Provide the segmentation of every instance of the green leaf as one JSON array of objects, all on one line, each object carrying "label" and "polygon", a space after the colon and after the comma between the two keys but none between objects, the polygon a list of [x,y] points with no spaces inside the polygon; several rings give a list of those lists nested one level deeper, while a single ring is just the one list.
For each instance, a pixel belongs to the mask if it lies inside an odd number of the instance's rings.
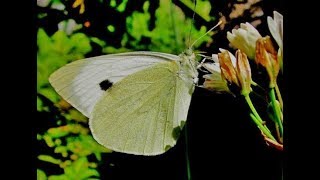
[{"label": "green leaf", "polygon": [[43,105],[42,101],[38,96],[37,99],[37,111],[42,111],[43,109]]},{"label": "green leaf", "polygon": [[81,33],[77,33],[73,35],[72,35],[70,39],[70,41],[72,44],[74,49],[73,51],[77,53],[84,54],[85,54],[91,51],[92,49],[90,45],[90,40],[85,34]]},{"label": "green leaf", "polygon": [[53,50],[60,54],[65,54],[69,53],[71,49],[73,46],[72,42],[69,40],[67,35],[64,31],[58,30],[51,38],[54,44]]},{"label": "green leaf", "polygon": [[63,174],[61,175],[53,175],[49,176],[48,180],[69,180],[68,176]]},{"label": "green leaf", "polygon": [[105,41],[98,39],[100,38],[95,37],[91,37],[90,40],[95,43],[101,46],[102,47],[104,47],[106,45]]},{"label": "green leaf", "polygon": [[69,134],[70,132],[70,130],[69,125],[65,125],[67,126],[61,126],[56,128],[52,128],[48,129],[48,131],[47,132],[50,137],[54,138],[58,138],[63,137]]},{"label": "green leaf", "polygon": [[116,0],[110,0],[110,6],[112,7],[116,7]]},{"label": "green leaf", "polygon": [[198,0],[196,6],[195,10],[194,7],[194,2],[190,0],[181,0],[182,3],[186,5],[189,9],[193,11],[201,17],[206,21],[208,22],[212,19],[210,15],[211,7],[211,5],[209,1],[202,0]]},{"label": "green leaf", "polygon": [[47,54],[50,53],[50,52],[52,48],[52,43],[50,38],[42,28],[39,28],[37,35],[37,44],[39,48],[39,52],[40,51],[40,49],[43,54]]},{"label": "green leaf", "polygon": [[[173,4],[168,0],[162,0],[159,7],[156,11],[156,25],[154,29],[150,30],[148,28],[148,24],[150,20],[150,15],[148,11],[149,6],[149,2],[147,0],[143,6],[144,12],[142,13],[137,11],[133,12],[132,16],[128,17],[126,21],[128,33],[135,39],[128,42],[131,46],[138,50],[148,50],[164,52],[175,54],[181,53],[184,50],[192,43],[188,41],[190,27],[192,28],[191,35],[190,39],[193,41],[197,39],[202,35],[206,33],[207,29],[204,25],[198,30],[193,26],[191,19],[186,18],[182,10],[177,6]],[[207,35],[199,41],[194,47],[198,47],[202,42],[212,41],[211,36]],[[143,45],[139,42],[141,42],[142,37],[151,38],[151,44],[148,46]]]},{"label": "green leaf", "polygon": [[68,111],[68,115],[65,116],[67,119],[72,120],[79,122],[87,123],[88,122],[88,118],[78,111],[79,110],[73,109],[71,109]]},{"label": "green leaf", "polygon": [[85,179],[89,178],[93,176],[99,176],[99,174],[97,170],[89,168],[89,164],[86,157],[81,157],[72,163],[71,166],[69,166],[64,169],[65,173],[66,176],[70,179],[77,179],[82,180],[80,179]]},{"label": "green leaf", "polygon": [[56,159],[48,155],[40,155],[39,154],[38,159],[43,161],[48,162],[55,164],[57,164],[57,165],[61,163],[62,161],[58,159]]},{"label": "green leaf", "polygon": [[[136,43],[140,41],[142,36],[146,36],[146,37],[150,36],[150,32],[148,29],[148,23],[150,19],[150,14],[147,12],[142,13],[138,12],[133,12],[132,16],[129,16],[126,20],[127,25],[129,34],[135,38],[136,39],[135,43]],[[146,1],[145,4],[150,2]],[[133,44],[135,45],[137,44]]]},{"label": "green leaf", "polygon": [[124,12],[125,9],[127,4],[128,0],[122,0],[121,4],[117,7],[117,10],[120,12]]},{"label": "green leaf", "polygon": [[46,176],[45,172],[39,169],[37,169],[37,180],[47,180],[47,176]]},{"label": "green leaf", "polygon": [[115,48],[112,46],[105,46],[107,47],[103,48],[103,52],[108,54],[117,53],[128,52],[131,50],[123,47],[119,48]]},{"label": "green leaf", "polygon": [[103,152],[106,153],[111,152],[111,151],[97,143],[92,137],[91,135],[80,135],[77,137],[68,137],[67,140],[67,146],[68,150],[80,156],[87,156],[93,153],[96,155],[97,159],[100,157],[95,154],[99,153],[99,154]]}]

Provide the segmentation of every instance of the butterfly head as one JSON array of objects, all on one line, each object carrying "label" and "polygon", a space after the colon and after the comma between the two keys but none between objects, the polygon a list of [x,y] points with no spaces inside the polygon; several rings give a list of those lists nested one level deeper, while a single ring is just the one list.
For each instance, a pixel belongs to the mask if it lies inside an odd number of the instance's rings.
[{"label": "butterfly head", "polygon": [[184,52],[184,55],[189,56],[194,56],[194,52],[192,48],[193,47],[191,47],[187,48]]}]

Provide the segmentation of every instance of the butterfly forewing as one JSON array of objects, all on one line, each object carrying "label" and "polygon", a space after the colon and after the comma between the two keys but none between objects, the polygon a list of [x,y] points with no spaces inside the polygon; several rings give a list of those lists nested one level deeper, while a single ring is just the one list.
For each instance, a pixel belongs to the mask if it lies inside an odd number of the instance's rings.
[{"label": "butterfly forewing", "polygon": [[186,119],[194,86],[192,83],[186,83],[180,76],[180,65],[178,61],[168,61],[159,63],[153,66],[127,76],[107,90],[97,103],[93,110],[92,117],[89,122],[92,133],[95,139],[101,144],[113,150],[131,154],[146,155],[155,155],[160,154],[166,151],[171,147],[175,145],[180,132]]},{"label": "butterfly forewing", "polygon": [[59,69],[52,74],[49,79],[50,83],[58,93],[60,95],[73,106],[89,118],[94,106],[105,92],[106,88],[100,86],[107,81],[108,87],[129,75],[155,65],[160,62],[169,61],[174,61],[179,59],[179,57],[175,55],[156,52],[132,52],[128,53],[124,53],[100,56],[76,61],[69,64]]}]

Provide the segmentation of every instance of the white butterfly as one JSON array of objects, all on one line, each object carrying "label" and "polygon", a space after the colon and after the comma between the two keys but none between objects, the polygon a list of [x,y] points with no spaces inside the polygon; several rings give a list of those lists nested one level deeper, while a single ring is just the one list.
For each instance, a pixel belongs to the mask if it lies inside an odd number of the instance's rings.
[{"label": "white butterfly", "polygon": [[[165,53],[144,51],[140,52],[133,52],[107,55],[84,59],[73,62],[59,69],[50,76],[49,81],[57,92],[67,101],[82,113],[89,118],[89,126],[96,141],[102,145],[112,150],[131,154],[142,155],[157,155],[163,153],[175,145],[187,118],[191,97],[198,80],[198,75],[197,68],[199,64],[195,59],[195,55],[191,48],[189,48],[178,56]],[[198,40],[222,23],[220,22],[198,39]],[[190,47],[191,47],[195,44],[196,40]]]},{"label": "white butterfly", "polygon": [[93,135],[97,142],[110,149],[121,152],[140,155],[155,155],[163,153],[176,144],[179,133],[186,121],[192,93],[193,93],[198,74],[196,69],[197,65],[194,54],[190,49],[178,56],[159,52],[132,52],[100,56],[76,61],[69,64],[57,70],[50,76],[49,81],[57,92],[67,101],[82,113],[89,118],[89,126]]}]

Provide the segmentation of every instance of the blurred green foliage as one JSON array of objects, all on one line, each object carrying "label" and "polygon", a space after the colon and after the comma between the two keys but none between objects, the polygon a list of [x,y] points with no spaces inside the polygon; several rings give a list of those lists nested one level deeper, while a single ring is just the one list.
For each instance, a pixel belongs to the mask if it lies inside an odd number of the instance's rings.
[{"label": "blurred green foliage", "polygon": [[[104,33],[121,33],[121,47],[115,46],[114,41],[108,41],[90,34],[85,27],[89,27],[86,18],[77,18],[80,16],[79,7],[73,7],[74,0],[38,0],[38,18],[39,22],[46,22],[39,25],[37,35],[37,44],[38,48],[37,57],[37,111],[45,118],[39,120],[40,124],[48,124],[48,126],[42,126],[37,134],[37,140],[42,147],[46,147],[45,150],[39,149],[38,160],[45,164],[48,163],[62,170],[62,173],[48,172],[45,165],[37,167],[37,177],[39,180],[74,179],[88,179],[99,178],[100,174],[97,169],[100,164],[104,163],[102,160],[102,154],[111,152],[111,151],[99,145],[91,136],[88,126],[88,119],[74,109],[57,94],[49,84],[48,79],[51,73],[70,62],[87,57],[91,54],[103,54],[142,50],[147,50],[164,52],[176,54],[181,52],[188,47],[188,42],[190,27],[192,28],[190,40],[193,41],[205,33],[208,29],[204,26],[197,28],[192,24],[192,20],[184,14],[180,7],[174,4],[169,0],[162,0],[158,3],[154,13],[151,7],[151,1],[144,1],[142,6],[131,12],[127,11],[128,0],[117,1],[113,0],[109,1],[97,0],[97,3],[103,4],[118,13],[126,14],[124,26],[121,31],[115,26],[110,23],[103,29],[96,29],[92,30]],[[201,17],[208,21],[211,6],[208,6],[209,2],[205,1],[200,1],[199,6],[207,7],[200,11]],[[195,46],[196,47],[203,43],[213,41],[209,35],[200,40]],[[86,6],[87,1],[81,1],[85,7],[83,13],[84,17],[90,9]],[[56,15],[62,20],[58,23],[49,18]],[[190,5],[191,1],[184,0],[183,2]],[[154,27],[149,26],[154,19]],[[88,159],[92,154],[94,158]],[[156,6],[153,2],[152,6]]]}]

